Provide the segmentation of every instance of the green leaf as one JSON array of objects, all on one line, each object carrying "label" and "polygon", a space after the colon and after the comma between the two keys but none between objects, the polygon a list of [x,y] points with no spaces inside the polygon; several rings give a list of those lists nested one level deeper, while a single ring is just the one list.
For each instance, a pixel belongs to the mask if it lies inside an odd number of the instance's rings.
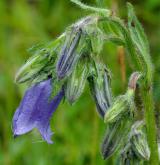
[{"label": "green leaf", "polygon": [[138,20],[135,14],[133,6],[129,3],[127,3],[128,13],[128,28],[132,39],[134,43],[143,56],[147,56],[148,59],[149,49],[149,44],[147,38],[147,37],[141,24]]},{"label": "green leaf", "polygon": [[121,32],[121,35],[123,35],[123,39],[125,43],[125,47],[129,56],[127,56],[130,60],[131,58],[132,63],[135,64],[135,68],[138,68],[138,70],[140,69],[141,71],[146,72],[147,70],[147,64],[144,58],[141,54],[138,53],[131,36],[129,31],[123,22],[123,21],[118,18],[111,18],[107,20],[113,23],[118,27]]},{"label": "green leaf", "polygon": [[145,65],[143,72],[144,70],[144,74],[145,73],[148,80],[151,81],[153,74],[152,75],[153,69],[153,68],[150,55],[149,48],[149,44],[146,35],[142,26],[138,20],[135,14],[133,7],[130,3],[127,3],[128,13],[128,26],[129,32],[135,47],[136,47],[137,53],[138,55],[139,53],[139,58],[141,58],[141,66]]}]

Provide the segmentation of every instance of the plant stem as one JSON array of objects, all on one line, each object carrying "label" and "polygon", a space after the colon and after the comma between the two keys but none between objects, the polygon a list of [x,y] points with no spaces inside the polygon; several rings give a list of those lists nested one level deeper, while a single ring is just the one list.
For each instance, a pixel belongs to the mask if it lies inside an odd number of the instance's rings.
[{"label": "plant stem", "polygon": [[82,9],[95,12],[103,15],[107,16],[111,15],[111,11],[107,9],[94,7],[90,6],[87,5],[78,0],[69,0],[72,2],[81,7]]},{"label": "plant stem", "polygon": [[156,129],[156,125],[154,111],[154,107],[153,94],[151,86],[151,84],[147,83],[143,85],[145,86],[144,87],[142,91],[142,95],[144,104],[145,114],[145,118],[147,129],[147,136],[150,149],[151,153],[149,163],[149,165],[156,165],[160,164],[157,162],[159,161],[158,154],[157,138]]}]

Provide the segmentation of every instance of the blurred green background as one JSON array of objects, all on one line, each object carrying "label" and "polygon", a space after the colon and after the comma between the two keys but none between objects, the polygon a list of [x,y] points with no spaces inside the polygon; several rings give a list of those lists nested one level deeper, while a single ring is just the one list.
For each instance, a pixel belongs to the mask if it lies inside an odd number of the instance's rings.
[{"label": "blurred green background", "polygon": [[[75,21],[88,13],[82,10],[67,0],[0,0],[0,165],[49,165],[53,164],[68,165],[99,165],[110,164],[109,162],[102,160],[100,153],[100,145],[105,132],[105,126],[102,121],[98,116],[96,112],[94,103],[91,97],[87,85],[83,96],[72,107],[67,103],[62,103],[58,109],[54,114],[51,127],[55,133],[53,137],[54,143],[53,145],[49,145],[45,142],[43,142],[37,130],[35,130],[28,134],[14,139],[12,136],[12,130],[11,126],[13,114],[21,99],[27,86],[25,85],[18,85],[14,83],[14,76],[19,67],[26,61],[29,56],[27,49],[28,48],[35,44],[47,42],[52,40],[64,31],[65,27],[69,25]],[[137,0],[132,0],[131,2],[135,7],[138,17],[142,23],[150,41],[152,59],[155,65],[155,75],[154,92],[157,122],[158,124],[160,101],[160,17],[160,0],[145,0],[141,1]],[[125,59],[123,48],[118,48],[114,45],[106,42],[104,51],[102,54],[104,60],[109,66],[113,73],[113,82],[112,84],[114,96],[125,91],[128,77],[131,72],[129,65]],[[111,8],[113,10],[119,15],[126,19],[127,12],[125,0],[104,0],[105,7]],[[96,0],[85,0],[86,3],[94,5],[96,4]]]}]

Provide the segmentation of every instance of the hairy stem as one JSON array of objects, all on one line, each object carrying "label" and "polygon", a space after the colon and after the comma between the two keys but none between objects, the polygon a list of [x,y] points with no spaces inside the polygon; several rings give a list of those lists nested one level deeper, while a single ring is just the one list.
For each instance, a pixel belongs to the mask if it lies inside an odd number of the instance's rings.
[{"label": "hairy stem", "polygon": [[86,10],[91,11],[102,14],[102,15],[109,16],[111,13],[111,11],[107,9],[94,7],[93,6],[89,6],[85,4],[78,0],[69,0],[79,6],[83,9]]},{"label": "hairy stem", "polygon": [[145,114],[145,118],[147,129],[147,134],[148,142],[150,149],[151,153],[149,163],[149,165],[156,165],[160,164],[157,162],[159,161],[158,154],[157,138],[156,129],[156,125],[154,111],[154,107],[153,94],[151,84],[146,83],[144,86],[144,87],[142,91],[142,95],[144,104]]}]

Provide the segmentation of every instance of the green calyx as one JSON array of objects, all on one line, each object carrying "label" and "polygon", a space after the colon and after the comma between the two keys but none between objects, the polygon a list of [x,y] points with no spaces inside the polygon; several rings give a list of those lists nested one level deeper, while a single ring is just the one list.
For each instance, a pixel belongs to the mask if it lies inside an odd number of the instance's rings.
[{"label": "green calyx", "polygon": [[126,93],[125,95],[118,96],[115,100],[113,104],[108,110],[105,115],[104,120],[105,123],[113,123],[121,119],[124,115],[124,114],[128,114],[131,117],[133,115],[135,107],[134,102],[134,90],[129,89]]},{"label": "green calyx", "polygon": [[66,98],[70,104],[72,104],[77,100],[78,100],[82,93],[83,93],[84,89],[89,73],[88,65],[88,61],[87,59],[83,59],[83,57],[82,57],[76,67],[72,74],[68,77],[66,84],[65,91]]},{"label": "green calyx", "polygon": [[63,39],[65,36],[65,34],[63,34],[55,40],[50,43],[46,45],[42,45],[41,48],[33,47],[29,49],[29,52],[33,53],[33,56],[28,59],[28,60],[18,71],[15,78],[15,82],[20,83],[28,82],[28,81],[32,84],[42,81],[48,78],[48,76],[50,76],[55,73],[54,71],[55,67],[54,65],[56,61],[58,52]]}]

